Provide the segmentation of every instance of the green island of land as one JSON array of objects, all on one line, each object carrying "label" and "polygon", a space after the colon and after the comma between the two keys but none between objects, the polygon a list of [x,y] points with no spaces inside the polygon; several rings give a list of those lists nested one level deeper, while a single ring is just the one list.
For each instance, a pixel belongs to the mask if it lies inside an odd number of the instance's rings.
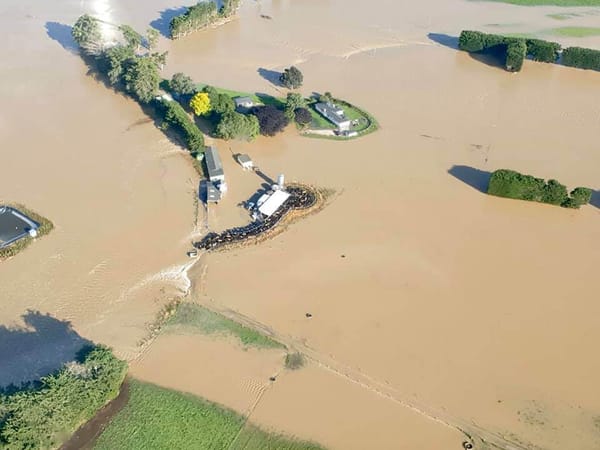
[{"label": "green island of land", "polygon": [[600,27],[591,27],[573,26],[568,27],[561,27],[555,28],[549,31],[554,35],[564,37],[583,37],[600,36]]}]

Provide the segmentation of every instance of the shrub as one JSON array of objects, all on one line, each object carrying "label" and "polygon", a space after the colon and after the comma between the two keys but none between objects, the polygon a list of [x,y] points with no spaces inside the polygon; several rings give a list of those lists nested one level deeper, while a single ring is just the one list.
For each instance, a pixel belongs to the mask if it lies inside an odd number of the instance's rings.
[{"label": "shrub", "polygon": [[291,68],[286,68],[280,76],[280,81],[286,88],[291,89],[295,89],[301,86],[303,82],[303,75],[300,70],[293,66],[289,67]]},{"label": "shrub", "polygon": [[540,62],[554,63],[558,60],[561,47],[561,45],[555,42],[551,42],[538,39],[527,39],[526,43],[527,47],[527,54],[534,60]]},{"label": "shrub", "polygon": [[181,134],[184,141],[188,149],[192,152],[202,152],[204,148],[204,139],[203,135],[198,128],[192,121],[189,116],[183,108],[177,101],[157,100],[157,107],[164,121],[164,125],[173,127],[177,133]]},{"label": "shrub", "polygon": [[283,129],[288,125],[289,121],[284,112],[271,105],[264,106],[261,106],[254,109],[254,114],[258,120],[260,128],[260,133],[267,136],[272,136],[284,130]]},{"label": "shrub", "polygon": [[477,31],[463,30],[459,37],[459,49],[464,51],[471,52],[477,52],[481,51],[486,47],[485,38],[485,34]]},{"label": "shrub", "polygon": [[188,76],[182,73],[175,73],[169,83],[169,87],[171,91],[175,94],[179,96],[192,95],[195,91],[195,86],[192,79]]},{"label": "shrub", "polygon": [[507,44],[506,55],[506,59],[505,66],[508,71],[517,72],[521,70],[527,51],[527,47],[525,41],[520,39],[518,40],[511,41]]},{"label": "shrub", "polygon": [[217,12],[216,3],[212,1],[203,1],[188,8],[184,14],[174,17],[170,23],[170,34],[172,39],[176,39],[203,28],[211,24],[217,17]]},{"label": "shrub", "polygon": [[210,99],[208,94],[204,92],[201,92],[194,95],[190,101],[189,105],[195,115],[199,116],[206,115],[211,110],[211,106]]},{"label": "shrub", "polygon": [[542,202],[557,205],[561,205],[569,198],[568,192],[566,187],[555,180],[549,180],[544,188],[543,193],[541,200]]},{"label": "shrub", "polygon": [[577,187],[570,193],[571,199],[579,206],[587,204],[591,201],[593,191],[591,189],[583,187]]},{"label": "shrub", "polygon": [[214,87],[208,86],[204,86],[203,92],[207,93],[209,97],[210,101],[211,107],[212,112],[220,115],[227,112],[231,112],[235,110],[235,104],[232,98],[228,95],[223,93],[219,93]]},{"label": "shrub", "polygon": [[591,189],[580,187],[573,190],[570,197],[565,186],[555,180],[550,180],[546,183],[543,179],[535,178],[529,175],[524,175],[511,170],[502,169],[494,172],[491,177],[488,188],[488,194],[504,197],[518,199],[542,202],[570,208],[578,208],[582,205],[590,202],[592,193]]},{"label": "shrub", "polygon": [[260,129],[257,117],[253,115],[246,115],[238,113],[234,111],[230,111],[223,114],[216,128],[216,134],[219,138],[226,139],[254,139],[259,133]]},{"label": "shrub", "polygon": [[562,54],[562,61],[564,65],[574,67],[585,69],[596,70],[600,71],[600,51],[585,48],[575,47],[569,47],[564,50]]},{"label": "shrub", "polygon": [[42,378],[39,383],[18,389],[7,395],[0,394],[0,447],[15,449],[34,449],[56,448],[60,446],[62,438],[70,434],[80,425],[91,418],[105,404],[116,397],[126,372],[126,363],[119,360],[106,347],[95,347],[75,363],[68,364],[61,370],[54,374]]},{"label": "shrub", "polygon": [[294,112],[294,118],[296,122],[297,123],[302,126],[306,126],[312,122],[312,116],[310,112],[307,108],[297,108]]},{"label": "shrub", "polygon": [[302,368],[305,363],[305,358],[301,353],[297,352],[295,353],[287,354],[285,358],[285,368],[292,370],[296,370]]}]

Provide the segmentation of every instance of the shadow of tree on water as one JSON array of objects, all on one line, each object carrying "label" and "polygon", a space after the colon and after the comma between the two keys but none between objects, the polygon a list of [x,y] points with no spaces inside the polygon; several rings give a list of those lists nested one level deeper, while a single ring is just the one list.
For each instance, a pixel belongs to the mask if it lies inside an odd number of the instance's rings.
[{"label": "shadow of tree on water", "polygon": [[276,71],[263,68],[261,68],[257,69],[257,71],[260,76],[267,81],[277,87],[283,87],[283,86],[280,81],[281,72]]},{"label": "shadow of tree on water", "polygon": [[77,44],[74,40],[72,36],[72,26],[56,22],[46,22],[45,27],[47,35],[53,40],[57,42],[66,50],[72,53],[79,53],[79,48]]},{"label": "shadow of tree on water", "polygon": [[452,49],[458,49],[458,37],[452,36],[446,34],[438,33],[429,33],[428,36],[429,39],[439,44]]},{"label": "shadow of tree on water", "polygon": [[472,167],[461,165],[455,165],[447,171],[451,175],[482,193],[487,193],[488,186],[491,176],[490,172],[480,170]]},{"label": "shadow of tree on water", "polygon": [[186,12],[188,8],[183,6],[182,7],[170,8],[160,11],[159,17],[151,22],[149,25],[159,31],[162,36],[166,38],[170,38],[170,23],[173,18]]},{"label": "shadow of tree on water", "polygon": [[57,319],[47,314],[32,310],[28,310],[22,317],[25,326],[10,326],[0,325],[0,387],[5,388],[11,385],[19,385],[24,382],[38,379],[59,369],[66,363],[75,360],[82,349],[94,345],[91,341],[80,336],[72,327],[70,322]]}]

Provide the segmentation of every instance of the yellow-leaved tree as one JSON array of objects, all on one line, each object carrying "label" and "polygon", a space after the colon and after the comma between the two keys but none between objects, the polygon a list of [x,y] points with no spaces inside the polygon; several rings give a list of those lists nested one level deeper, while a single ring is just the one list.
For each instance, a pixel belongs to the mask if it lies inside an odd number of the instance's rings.
[{"label": "yellow-leaved tree", "polygon": [[202,92],[194,95],[190,102],[190,107],[193,111],[195,115],[199,116],[207,114],[211,109],[210,101],[209,97],[207,93]]}]

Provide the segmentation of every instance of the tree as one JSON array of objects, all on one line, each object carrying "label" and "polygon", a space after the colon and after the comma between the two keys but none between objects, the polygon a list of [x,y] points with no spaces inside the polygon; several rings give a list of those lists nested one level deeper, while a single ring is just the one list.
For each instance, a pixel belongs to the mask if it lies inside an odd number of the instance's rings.
[{"label": "tree", "polygon": [[219,93],[214,87],[209,86],[205,86],[203,92],[207,93],[209,96],[211,107],[212,112],[221,115],[227,112],[231,112],[235,110],[235,104],[232,98],[228,95],[223,93]]},{"label": "tree", "polygon": [[286,98],[285,109],[285,113],[286,117],[290,120],[294,120],[294,114],[295,110],[299,108],[303,108],[306,106],[306,102],[302,95],[297,93],[288,93]]},{"label": "tree", "polygon": [[302,126],[306,126],[312,122],[312,116],[310,112],[307,108],[299,108],[294,111],[294,118],[296,122],[297,123]]},{"label": "tree", "polygon": [[133,95],[142,102],[146,103],[150,101],[157,95],[159,90],[160,76],[156,61],[149,57],[146,56],[133,58],[127,65],[124,75],[125,87],[126,91]]},{"label": "tree", "polygon": [[576,187],[570,194],[572,199],[577,205],[577,207],[587,204],[591,201],[592,195],[592,190],[588,188],[582,187]]},{"label": "tree", "polygon": [[289,123],[288,119],[282,111],[271,105],[263,106],[255,108],[254,113],[258,120],[261,134],[269,136],[273,136],[284,129]]},{"label": "tree", "polygon": [[259,133],[260,129],[257,117],[253,115],[246,115],[238,113],[234,111],[230,111],[223,114],[216,128],[216,135],[223,139],[254,139]]},{"label": "tree", "polygon": [[195,91],[195,86],[193,80],[188,76],[180,72],[181,73],[175,73],[170,81],[169,86],[173,93],[180,96],[189,95],[193,94]]},{"label": "tree", "polygon": [[194,95],[190,101],[189,107],[193,110],[195,115],[199,116],[207,114],[211,109],[210,99],[207,93],[202,92]]},{"label": "tree", "polygon": [[158,43],[159,38],[160,34],[159,31],[154,28],[151,27],[147,29],[146,34],[146,48],[151,51],[155,49]]},{"label": "tree", "polygon": [[550,179],[544,188],[543,193],[541,200],[542,202],[557,205],[561,205],[566,201],[568,197],[568,193],[566,187],[560,183],[556,180]]},{"label": "tree", "polygon": [[102,36],[101,35],[100,28],[98,20],[86,14],[80,16],[73,26],[72,31],[72,36],[75,41],[86,53],[94,54],[98,52],[101,47]]},{"label": "tree", "polygon": [[294,66],[289,67],[291,68],[286,68],[280,76],[280,81],[286,88],[291,89],[295,89],[301,86],[303,81],[303,74]]},{"label": "tree", "polygon": [[222,5],[219,11],[219,14],[223,17],[229,17],[233,15],[239,7],[240,3],[241,0],[222,0]]},{"label": "tree", "polygon": [[103,61],[106,66],[105,70],[111,84],[114,85],[120,82],[125,71],[128,61],[134,57],[133,49],[127,46],[121,45],[116,45],[105,50],[102,55]]},{"label": "tree", "polygon": [[325,93],[320,95],[319,98],[319,102],[324,103],[333,103],[333,97],[331,93],[329,92],[325,92]]},{"label": "tree", "polygon": [[119,28],[128,47],[134,50],[132,51],[137,51],[141,47],[143,39],[141,34],[140,34],[128,25],[120,25]]}]

